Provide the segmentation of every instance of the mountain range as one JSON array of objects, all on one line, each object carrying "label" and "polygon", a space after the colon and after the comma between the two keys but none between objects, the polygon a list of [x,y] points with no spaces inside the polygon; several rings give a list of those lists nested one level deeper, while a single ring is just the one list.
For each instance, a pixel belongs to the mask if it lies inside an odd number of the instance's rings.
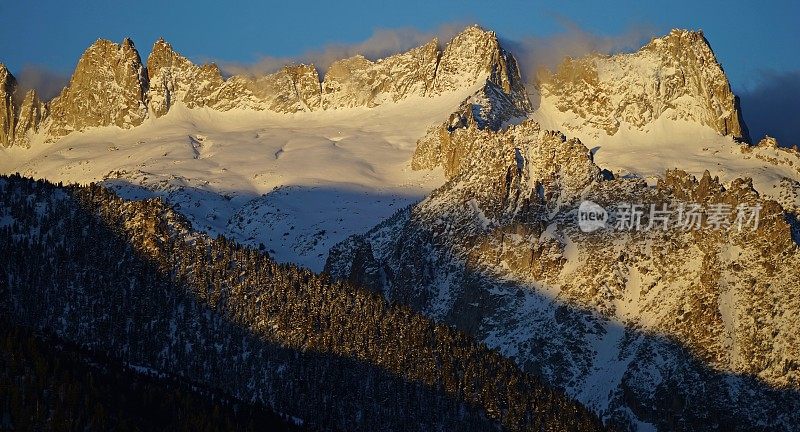
[{"label": "mountain range", "polygon": [[[179,236],[194,238],[193,230],[224,236],[285,263],[291,263],[368,290],[435,323],[452,326],[513,361],[520,371],[586,406],[608,426],[621,430],[795,430],[800,422],[799,253],[800,235],[800,151],[781,147],[771,137],[750,137],[742,108],[702,31],[674,30],[631,53],[566,58],[555,70],[524,71],[494,33],[472,25],[443,45],[437,39],[403,53],[375,60],[357,56],[333,62],[323,75],[312,65],[291,65],[263,76],[224,76],[215,64],[197,66],[159,39],[145,62],[128,38],[120,44],[98,39],[80,58],[68,86],[51,101],[41,101],[33,89],[22,95],[11,72],[0,64],[0,171],[59,182],[98,183],[126,200],[162,199],[186,227]],[[752,230],[727,229],[584,231],[576,223],[582,201],[612,209],[621,204],[760,208],[759,224]],[[15,311],[20,320],[76,342],[117,350],[119,335],[90,336],[57,321],[58,310],[35,315],[23,308]],[[519,427],[518,417],[494,413],[491,401],[457,393],[506,427]],[[261,393],[260,400],[280,412],[301,409],[293,405],[269,405],[280,398]],[[154,353],[147,360],[171,372],[191,366],[180,361],[167,367]],[[225,390],[249,400],[252,383]],[[426,396],[444,410],[454,406],[434,396]],[[19,218],[6,210],[4,226]],[[277,344],[296,343],[280,334]],[[247,329],[260,325],[240,320]],[[344,417],[354,413],[337,406]],[[312,407],[330,409],[324,401]],[[594,423],[582,417],[582,428]]]}]

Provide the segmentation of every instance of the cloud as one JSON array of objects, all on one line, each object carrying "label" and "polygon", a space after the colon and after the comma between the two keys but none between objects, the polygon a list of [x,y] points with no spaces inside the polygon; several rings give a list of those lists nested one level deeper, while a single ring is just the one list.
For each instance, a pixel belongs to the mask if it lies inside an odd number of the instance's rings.
[{"label": "cloud", "polygon": [[[651,26],[643,25],[634,26],[619,35],[599,35],[583,29],[573,22],[563,17],[554,17],[564,30],[552,36],[528,36],[517,40],[501,38],[502,45],[512,53],[519,61],[522,72],[529,75],[527,80],[532,82],[540,68],[554,69],[566,56],[579,57],[591,53],[612,53],[637,49],[657,33]],[[275,72],[285,65],[295,63],[312,63],[323,73],[334,61],[360,54],[373,60],[401,52],[425,44],[435,37],[442,43],[448,41],[466,27],[467,23],[450,23],[441,26],[434,31],[427,32],[411,28],[389,29],[378,29],[365,41],[352,44],[330,44],[321,49],[311,50],[295,57],[281,57],[263,56],[256,63],[218,62],[225,75],[236,75],[257,76]]]},{"label": "cloud", "polygon": [[529,84],[533,84],[539,72],[544,69],[553,70],[567,57],[578,58],[592,53],[607,54],[636,50],[657,34],[654,27],[642,24],[631,27],[617,35],[603,35],[590,32],[581,28],[575,23],[563,17],[556,17],[563,30],[558,33],[548,36],[532,36],[524,37],[518,40],[503,40],[503,44],[517,59],[525,79]]},{"label": "cloud", "polygon": [[34,65],[26,65],[15,75],[18,85],[15,97],[20,103],[29,89],[35,89],[40,99],[44,101],[48,101],[60,93],[63,88],[68,84],[69,79],[69,75]]},{"label": "cloud", "polygon": [[376,29],[369,38],[360,43],[348,44],[330,44],[318,50],[312,50],[295,57],[276,57],[266,56],[251,64],[231,62],[219,62],[221,68],[226,75],[239,75],[256,76],[271,73],[276,71],[285,65],[295,63],[313,64],[323,73],[334,61],[360,54],[369,59],[374,60],[411,49],[430,42],[434,37],[438,38],[440,43],[448,41],[463,29],[466,25],[452,23],[441,26],[434,31],[426,32],[411,28],[389,29]]},{"label": "cloud", "polygon": [[757,84],[745,89],[739,93],[742,112],[752,138],[756,142],[767,135],[777,138],[782,146],[800,145],[800,70],[786,72],[766,71],[762,72]]}]

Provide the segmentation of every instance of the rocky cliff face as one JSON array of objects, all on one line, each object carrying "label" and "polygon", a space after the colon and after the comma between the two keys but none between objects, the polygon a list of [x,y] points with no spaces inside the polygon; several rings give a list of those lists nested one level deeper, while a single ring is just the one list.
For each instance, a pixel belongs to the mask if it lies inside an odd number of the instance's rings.
[{"label": "rocky cliff face", "polygon": [[[622,430],[641,430],[648,423],[660,430],[736,429],[762,426],[776,430],[790,430],[798,421],[800,378],[800,341],[794,329],[798,327],[800,272],[783,264],[800,259],[786,211],[778,203],[761,198],[748,180],[736,180],[726,187],[707,174],[699,180],[681,171],[669,171],[656,186],[639,179],[614,179],[593,162],[590,151],[579,141],[541,128],[528,120],[498,133],[471,125],[453,130],[444,160],[453,161],[450,180],[421,203],[398,214],[366,234],[353,237],[332,249],[326,268],[333,276],[368,284],[389,297],[471,333],[591,407]],[[762,206],[758,230],[643,230],[583,232],[576,222],[578,203],[587,198],[611,211],[623,202],[677,206],[682,203]]]},{"label": "rocky cliff face", "polygon": [[238,81],[256,97],[269,110],[284,113],[319,110],[321,106],[321,87],[318,73],[314,65],[291,65],[283,68],[278,72],[261,77],[252,78],[235,76],[230,79],[234,81]]},{"label": "rocky cliff face", "polygon": [[5,147],[9,147],[13,142],[13,134],[15,117],[14,114],[14,102],[13,98],[16,87],[16,80],[4,65],[0,62],[0,146]]},{"label": "rocky cliff face", "polygon": [[[529,104],[527,97],[519,99],[508,93],[492,81],[487,81],[484,87],[465,100],[453,114],[442,124],[429,128],[425,136],[419,139],[410,164],[413,170],[432,169],[442,167],[445,174],[448,178],[457,174],[462,157],[474,143],[462,140],[458,145],[454,134],[471,127],[495,131],[514,121],[523,119],[526,115],[525,107]],[[467,148],[462,148],[460,144],[465,144]]]},{"label": "rocky cliff face", "polygon": [[147,62],[147,72],[150,84],[148,95],[150,111],[156,118],[166,114],[173,105],[179,102],[190,108],[199,108],[204,107],[223,111],[235,108],[254,108],[258,101],[240,80],[224,80],[216,64],[208,64],[200,66],[194,65],[191,61],[175,52],[170,44],[161,39],[154,44]]},{"label": "rocky cliff face", "polygon": [[436,39],[427,44],[404,53],[391,56],[376,62],[371,61],[361,56],[354,57],[334,62],[327,71],[322,85],[324,109],[359,106],[376,106],[386,102],[394,102],[412,96],[424,96],[431,91],[436,72],[439,52]]},{"label": "rocky cliff face", "polygon": [[48,134],[51,139],[56,139],[74,131],[79,131],[89,127],[114,125],[124,129],[136,126],[143,122],[147,113],[146,105],[147,77],[138,52],[131,40],[125,39],[120,45],[106,40],[98,40],[83,53],[67,87],[49,105],[49,127]]},{"label": "rocky cliff face", "polygon": [[[488,74],[488,79],[521,102],[528,100],[516,61],[511,55],[502,48],[494,32],[488,32],[474,25],[465,30],[448,43],[441,56],[433,85],[432,93],[438,93],[464,86],[470,86],[477,82],[480,83]],[[530,109],[529,102],[521,108]]]},{"label": "rocky cliff face", "polygon": [[14,140],[16,145],[24,147],[30,147],[30,141],[39,131],[40,126],[48,115],[48,106],[40,100],[36,91],[31,88],[26,94],[16,114],[16,124],[14,130]]},{"label": "rocky cliff face", "polygon": [[623,123],[639,129],[661,116],[700,123],[712,128],[722,135],[729,135],[749,142],[750,138],[742,117],[737,98],[731,91],[730,85],[710,46],[701,32],[673,30],[668,36],[655,39],[636,53],[610,56],[591,56],[579,59],[566,59],[555,72],[541,74],[539,86],[543,105],[551,105],[561,112],[570,112],[578,116],[577,124],[561,125],[568,128],[583,127],[599,130],[614,135]]}]

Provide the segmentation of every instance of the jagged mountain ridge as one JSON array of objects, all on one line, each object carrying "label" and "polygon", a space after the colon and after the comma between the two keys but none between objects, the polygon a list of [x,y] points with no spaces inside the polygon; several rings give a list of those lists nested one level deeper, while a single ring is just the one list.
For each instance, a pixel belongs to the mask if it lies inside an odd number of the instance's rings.
[{"label": "jagged mountain ridge", "polygon": [[[473,97],[419,141],[411,164],[414,169],[442,168],[449,181],[420,203],[402,211],[365,234],[352,237],[332,249],[325,270],[337,277],[361,282],[390,298],[473,334],[592,407],[607,422],[625,430],[796,430],[798,399],[797,289],[800,274],[785,265],[798,260],[797,183],[800,178],[800,151],[780,148],[772,138],[751,146],[736,98],[704,37],[698,32],[675,31],[651,42],[637,53],[566,60],[559,70],[539,78],[531,117],[553,128],[580,135],[587,144],[544,129],[531,120],[523,122],[501,97]],[[589,198],[609,207],[622,202],[649,202],[763,203],[765,218],[757,233],[737,236],[703,231],[696,233],[582,233],[575,224],[577,203]]]},{"label": "jagged mountain ridge", "polygon": [[[16,88],[12,78],[0,90],[6,101],[2,145],[30,145],[30,133],[37,134],[40,124],[45,123],[47,140],[57,139],[72,131],[94,126],[115,125],[124,128],[136,127],[148,116],[157,117],[164,115],[174,103],[182,103],[191,108],[268,110],[285,113],[364,106],[370,107],[415,96],[433,96],[487,80],[508,95],[519,109],[527,112],[536,107],[530,101],[515,58],[502,47],[494,33],[472,25],[455,37],[441,51],[436,39],[420,47],[376,61],[357,56],[334,62],[321,80],[314,65],[291,65],[271,74],[257,77],[235,76],[225,79],[215,64],[198,66],[176,52],[169,43],[159,39],[153,46],[145,68],[131,40],[126,39],[120,45],[100,39],[85,51],[68,86],[54,101],[43,103],[32,98],[27,107],[15,106],[12,100]],[[565,128],[586,127],[614,135],[622,122],[640,128],[663,115],[700,123],[722,134],[750,141],[736,97],[730,91],[730,84],[702,32],[673,30],[668,36],[654,39],[637,53],[602,57],[593,55],[579,59],[568,59],[554,72],[540,73],[533,91],[543,104],[563,113],[571,113],[581,119],[563,124]],[[34,105],[39,113],[34,121],[22,121],[21,113],[30,112]],[[93,93],[102,93],[99,103],[92,103]]]},{"label": "jagged mountain ridge", "polygon": [[414,96],[429,97],[470,87],[487,80],[510,95],[522,110],[531,108],[515,59],[502,48],[495,34],[472,25],[449,41],[441,52],[436,39],[418,48],[375,61],[358,56],[333,62],[322,81],[314,65],[291,65],[269,75],[257,77],[235,76],[225,79],[216,64],[196,65],[173,50],[170,44],[161,39],[154,44],[145,66],[130,38],[119,44],[99,39],[83,53],[68,86],[53,100],[43,104],[33,95],[21,107],[14,104],[15,80],[4,66],[0,66],[4,81],[0,94],[3,98],[2,145],[30,145],[30,134],[37,134],[42,127],[45,141],[57,140],[71,132],[97,126],[114,126],[130,128],[140,125],[146,118],[164,116],[174,104],[181,103],[190,108],[208,108],[220,111],[236,109],[273,111],[287,113],[358,107],[372,107],[388,102],[394,102]]}]

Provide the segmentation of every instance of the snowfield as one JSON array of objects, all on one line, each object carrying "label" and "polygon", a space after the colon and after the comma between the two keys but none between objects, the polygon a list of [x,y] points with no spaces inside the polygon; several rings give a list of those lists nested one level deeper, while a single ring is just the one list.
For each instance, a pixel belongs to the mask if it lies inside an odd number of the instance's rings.
[{"label": "snowfield", "polygon": [[52,144],[33,142],[30,149],[15,147],[0,150],[0,171],[64,182],[103,182],[129,198],[163,197],[191,219],[194,226],[214,234],[224,234],[252,246],[262,245],[280,262],[293,262],[320,272],[330,247],[351,235],[365,231],[410,204],[420,200],[445,181],[441,171],[412,172],[409,163],[417,141],[427,128],[447,117],[475,87],[432,98],[415,97],[373,108],[355,108],[292,114],[240,110],[224,112],[175,106],[163,117],[147,120],[141,126],[131,129],[105,127],[72,134]]}]

